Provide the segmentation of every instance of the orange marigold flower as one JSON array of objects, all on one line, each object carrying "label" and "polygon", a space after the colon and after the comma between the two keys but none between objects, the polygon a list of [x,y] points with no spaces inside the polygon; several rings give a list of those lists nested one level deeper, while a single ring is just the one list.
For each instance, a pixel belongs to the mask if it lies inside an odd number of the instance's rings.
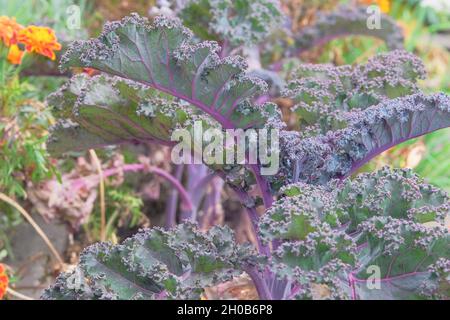
[{"label": "orange marigold flower", "polygon": [[11,18],[4,16],[0,16],[0,39],[5,45],[9,47],[11,45],[17,43],[17,36],[19,32],[19,31],[23,29],[23,26],[22,26],[16,22],[15,18]]},{"label": "orange marigold flower", "polygon": [[47,27],[32,26],[28,26],[19,32],[18,41],[24,44],[26,51],[30,52],[35,52],[39,54],[47,57],[51,59],[51,60],[55,60],[56,56],[54,51],[58,51],[62,48],[61,44],[57,42],[56,36],[53,30]]},{"label": "orange marigold flower", "polygon": [[20,49],[17,44],[12,44],[9,50],[9,52],[7,58],[10,63],[13,64],[17,65],[21,64],[22,60],[23,57],[25,52],[21,50]]},{"label": "orange marigold flower", "polygon": [[9,282],[9,279],[6,273],[5,267],[1,264],[0,265],[0,300],[3,299],[4,296],[7,290]]}]

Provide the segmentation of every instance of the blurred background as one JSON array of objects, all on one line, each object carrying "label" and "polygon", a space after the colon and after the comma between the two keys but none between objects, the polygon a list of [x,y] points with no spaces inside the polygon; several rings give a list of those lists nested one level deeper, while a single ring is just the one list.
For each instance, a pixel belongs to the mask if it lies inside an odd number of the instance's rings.
[{"label": "blurred background", "polygon": [[[67,79],[68,75],[60,73],[57,67],[59,58],[71,41],[97,36],[105,22],[118,19],[132,12],[151,17],[169,10],[174,3],[183,1],[119,0],[20,0],[0,0],[0,17],[14,18],[21,26],[36,25],[52,29],[62,50],[56,50],[56,59],[40,54],[19,60],[20,68],[11,68],[12,60],[21,58],[3,48],[0,52],[0,191],[31,215],[31,220],[40,225],[62,260],[68,265],[76,263],[81,249],[100,240],[100,212],[102,208],[97,185],[82,189],[75,195],[68,189],[60,186],[59,181],[82,179],[99,173],[95,158],[88,154],[70,154],[61,159],[52,159],[46,152],[44,144],[49,127],[55,121],[45,102],[46,97],[60,87]],[[377,5],[400,26],[405,38],[404,48],[422,58],[429,76],[419,84],[425,92],[444,92],[450,95],[450,0],[359,0],[354,5]],[[24,215],[15,205],[0,200],[0,261],[5,267],[10,287],[26,296],[5,295],[7,299],[38,297],[63,267],[58,262]],[[104,200],[107,220],[106,239],[116,243],[133,234],[141,227],[164,225],[166,205],[171,189],[163,180],[150,174],[122,174],[107,179]],[[361,170],[370,171],[386,165],[412,168],[430,183],[450,192],[450,129],[444,129],[395,147],[375,158]],[[363,36],[351,36],[332,41],[303,52],[294,58],[301,63],[331,63],[335,65],[362,63],[377,53],[388,50],[383,41]],[[119,168],[125,164],[144,160],[167,171],[176,172],[167,160],[169,153],[164,147],[138,146],[100,150],[96,150],[103,169]],[[232,194],[221,182],[217,180],[209,191],[218,193],[221,199],[213,216],[202,227],[207,228],[215,223],[227,224],[234,228],[239,241],[253,241],[248,230],[249,224]],[[286,16],[283,24],[289,26],[292,34],[314,23],[318,11],[333,10],[336,6],[352,1],[322,0],[282,0],[282,8]],[[255,292],[245,277],[218,288],[207,290],[207,298],[230,298],[255,299]],[[282,44],[271,42],[274,47],[270,56],[263,56],[268,65],[279,60],[285,49]],[[286,109],[293,104],[286,99],[277,99],[285,117],[290,117]],[[206,33],[200,36],[206,40],[211,36]],[[287,34],[285,42],[293,41]],[[77,70],[88,73],[92,70]]]}]

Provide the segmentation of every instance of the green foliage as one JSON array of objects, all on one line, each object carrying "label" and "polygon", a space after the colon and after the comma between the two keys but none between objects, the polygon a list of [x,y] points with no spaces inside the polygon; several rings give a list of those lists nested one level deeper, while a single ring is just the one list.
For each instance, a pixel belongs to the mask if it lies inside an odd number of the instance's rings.
[{"label": "green foliage", "polygon": [[146,19],[133,15],[113,24],[106,24],[103,33],[99,38],[84,42],[74,42],[64,56],[61,62],[63,68],[74,67],[90,67],[140,83],[147,85],[190,103],[215,119],[225,128],[244,128],[262,126],[269,116],[270,104],[263,108],[258,108],[249,102],[249,98],[266,89],[265,82],[245,74],[246,63],[239,57],[228,57],[221,60],[217,54],[219,48],[216,43],[207,41],[196,44],[190,31],[182,26],[179,20],[158,16],[152,25]]},{"label": "green foliage", "polygon": [[[257,105],[252,102],[253,96],[264,91],[267,86],[261,79],[245,74],[246,64],[242,58],[237,56],[222,58],[218,56],[219,47],[216,42],[206,41],[197,43],[190,31],[182,26],[179,20],[160,16],[155,18],[151,25],[147,19],[133,15],[115,23],[106,24],[103,32],[98,39],[73,42],[61,61],[63,68],[76,67],[89,67],[117,76],[111,80],[98,80],[108,76],[101,75],[88,81],[88,85],[80,84],[80,78],[75,78],[52,97],[49,102],[57,108],[60,120],[52,129],[48,146],[50,151],[56,154],[69,150],[80,150],[114,144],[141,142],[155,142],[172,146],[171,133],[174,128],[188,128],[194,119],[203,120],[204,126],[220,126],[224,129],[243,128],[282,127],[276,105],[269,103]],[[97,90],[93,83],[113,81],[113,85],[104,84]],[[163,98],[150,100],[150,95]],[[128,93],[136,90],[141,93]],[[149,89],[147,85],[157,90]]]}]

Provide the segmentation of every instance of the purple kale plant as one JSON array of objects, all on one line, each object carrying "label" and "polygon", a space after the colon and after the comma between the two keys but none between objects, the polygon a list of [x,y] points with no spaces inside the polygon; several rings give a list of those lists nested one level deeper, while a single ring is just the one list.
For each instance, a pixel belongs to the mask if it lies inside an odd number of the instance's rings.
[{"label": "purple kale plant", "polygon": [[[85,249],[77,266],[59,277],[43,294],[43,299],[198,299],[205,287],[216,285],[244,272],[251,277],[261,299],[441,299],[449,297],[450,262],[449,237],[444,221],[450,212],[449,197],[442,191],[425,183],[409,170],[383,170],[353,176],[361,166],[380,153],[404,141],[450,126],[450,97],[443,94],[423,94],[416,83],[425,77],[424,67],[418,58],[400,49],[401,39],[393,22],[385,17],[386,28],[376,33],[367,32],[361,24],[364,9],[345,9],[320,17],[315,24],[296,36],[295,47],[285,56],[339,36],[357,34],[381,37],[393,51],[375,56],[365,64],[356,66],[302,65],[280,93],[296,102],[293,111],[298,120],[295,130],[288,131],[275,104],[271,102],[279,91],[268,90],[265,80],[280,85],[285,82],[281,74],[261,68],[247,71],[247,59],[233,54],[249,47],[254,51],[271,30],[261,27],[271,14],[277,20],[280,13],[275,1],[208,1],[186,1],[186,7],[170,9],[188,23],[194,12],[207,8],[203,32],[196,36],[177,18],[168,15],[155,17],[152,21],[135,15],[107,24],[99,38],[73,42],[61,61],[61,68],[83,67],[95,69],[101,73],[94,77],[76,75],[48,100],[59,120],[52,129],[47,148],[56,155],[73,150],[79,151],[111,145],[151,143],[172,147],[171,134],[179,128],[193,130],[194,122],[200,121],[204,128],[229,129],[263,129],[280,131],[280,169],[276,175],[263,176],[261,164],[175,166],[174,174],[165,176],[178,186],[168,198],[166,230],[156,228],[144,230],[118,245],[99,243]],[[199,207],[217,208],[223,182],[217,183],[219,176],[236,194],[250,217],[257,246],[236,244],[231,228],[216,226],[204,233],[197,224]],[[181,210],[182,223],[176,225],[175,210],[179,191],[191,205]],[[224,2],[245,9],[240,16],[222,6]],[[186,189],[179,182],[185,170],[188,178]],[[213,180],[215,186],[209,193],[204,190]]]}]

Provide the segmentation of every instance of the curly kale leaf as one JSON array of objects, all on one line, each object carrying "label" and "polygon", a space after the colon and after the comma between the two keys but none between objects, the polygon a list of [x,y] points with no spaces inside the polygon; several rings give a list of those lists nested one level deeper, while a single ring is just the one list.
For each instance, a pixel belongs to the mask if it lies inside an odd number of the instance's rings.
[{"label": "curly kale leaf", "polygon": [[[411,299],[432,298],[443,299],[449,297],[450,275],[450,236],[446,227],[440,226],[429,227],[404,219],[397,219],[390,217],[374,217],[362,223],[359,227],[362,233],[361,240],[366,241],[360,248],[359,256],[360,266],[350,274],[349,279],[351,288],[356,296],[361,299]],[[378,287],[374,288],[366,284],[379,281]],[[377,274],[373,275],[373,270],[379,270]]]},{"label": "curly kale leaf", "polygon": [[99,38],[86,41],[74,41],[61,60],[62,68],[73,67],[89,67],[152,87],[164,93],[187,102],[212,117],[224,128],[248,128],[263,127],[269,118],[277,117],[272,104],[253,105],[250,100],[254,95],[265,90],[267,86],[262,80],[249,76],[245,73],[246,63],[239,56],[220,58],[217,53],[220,49],[216,42],[207,41],[196,43],[190,31],[182,26],[178,19],[161,16],[156,17],[151,25],[147,19],[134,14],[119,21],[106,24]]},{"label": "curly kale leaf", "polygon": [[347,118],[348,124],[346,128],[330,132],[303,140],[297,132],[285,132],[280,138],[283,168],[279,173],[292,182],[301,181],[322,184],[337,178],[341,179],[348,176],[375,156],[388,149],[407,140],[450,126],[450,98],[443,94],[426,95],[420,93],[386,101],[358,112],[350,113]]},{"label": "curly kale leaf", "polygon": [[369,29],[368,22],[370,15],[367,11],[367,8],[362,6],[341,6],[331,12],[320,12],[315,23],[303,29],[299,33],[295,35],[295,49],[292,50],[298,53],[304,51],[318,45],[324,44],[334,39],[347,36],[358,35],[373,37],[378,38],[384,41],[389,49],[393,50],[402,48],[404,40],[403,33],[401,29],[392,18],[384,14],[380,14],[380,24],[379,29],[376,25]]},{"label": "curly kale leaf", "polygon": [[187,26],[204,39],[224,40],[229,41],[231,46],[247,45],[247,46],[259,43],[266,37],[280,24],[282,16],[279,1],[269,0],[189,0],[179,12],[179,16]]},{"label": "curly kale leaf", "polygon": [[324,186],[316,186],[299,183],[287,186],[282,191],[283,197],[261,218],[260,233],[265,241],[280,242],[271,262],[271,268],[280,277],[294,282],[291,298],[316,298],[318,286],[326,289],[327,298],[384,299],[444,298],[449,296],[449,272],[450,254],[449,245],[450,237],[442,219],[450,214],[449,198],[446,193],[424,183],[410,170],[390,170],[385,168],[377,172],[359,175],[355,180],[346,179],[344,183],[336,181]]},{"label": "curly kale leaf", "polygon": [[174,100],[168,96],[163,96],[155,90],[117,77],[112,77],[105,75],[99,75],[91,78],[83,74],[75,76],[57,92],[48,97],[48,103],[59,120],[51,129],[50,139],[47,144],[48,150],[54,154],[62,153],[68,150],[79,151],[102,146],[117,144],[143,142],[154,142],[165,145],[172,145],[171,136],[172,131],[178,127],[189,127],[194,120],[208,121],[208,119],[195,114],[191,107]]},{"label": "curly kale leaf", "polygon": [[42,299],[198,299],[205,288],[228,280],[240,273],[241,267],[255,264],[257,259],[250,246],[237,245],[231,230],[225,227],[214,227],[205,233],[198,231],[195,224],[180,224],[170,232],[155,228],[141,231],[121,244],[117,245],[106,243],[95,244],[85,249],[80,258],[80,262],[73,271],[61,274],[54,285],[44,292]]}]

